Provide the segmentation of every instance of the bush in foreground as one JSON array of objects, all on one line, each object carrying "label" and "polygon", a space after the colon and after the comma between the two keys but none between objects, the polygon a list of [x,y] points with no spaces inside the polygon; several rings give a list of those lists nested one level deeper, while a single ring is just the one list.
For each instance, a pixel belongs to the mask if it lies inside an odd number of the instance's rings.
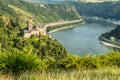
[{"label": "bush in foreground", "polygon": [[42,70],[49,71],[61,71],[65,70],[63,71],[74,70],[85,70],[98,69],[104,67],[114,67],[112,66],[120,67],[120,52],[118,51],[112,51],[107,54],[103,55],[95,55],[97,56],[88,55],[80,57],[79,56],[67,55],[67,57],[62,59],[57,59],[57,60],[53,57],[48,56],[44,57],[44,59],[40,57],[36,54],[26,53],[19,52],[19,51],[14,49],[12,52],[14,53],[12,53],[4,52],[4,51],[0,53],[0,71],[7,73],[10,73],[17,74],[21,72],[28,71],[44,71]]},{"label": "bush in foreground", "polygon": [[120,52],[118,51],[110,51],[109,53],[102,55],[95,55],[97,56],[90,55],[82,56],[82,57],[70,55],[64,59],[62,60],[58,63],[57,64],[58,67],[62,69],[69,70],[74,70],[72,69],[77,70],[75,69],[79,70],[96,69],[103,67],[107,67],[105,66],[109,67],[116,66],[116,67],[120,67]]},{"label": "bush in foreground", "polygon": [[41,69],[45,68],[45,66],[43,62],[39,59],[37,55],[33,54],[28,54],[16,52],[17,53],[0,53],[0,71],[4,72],[5,73],[10,73],[17,74],[24,71],[32,71],[43,70]]}]

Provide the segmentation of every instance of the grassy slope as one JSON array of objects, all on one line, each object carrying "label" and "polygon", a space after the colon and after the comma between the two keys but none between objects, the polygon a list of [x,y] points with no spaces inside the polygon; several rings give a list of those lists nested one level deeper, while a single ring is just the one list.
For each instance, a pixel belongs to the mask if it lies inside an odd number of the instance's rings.
[{"label": "grassy slope", "polygon": [[16,18],[19,19],[22,24],[26,24],[25,23],[27,19],[31,19],[31,17],[34,21],[34,22],[38,23],[39,22],[54,22],[62,20],[71,20],[80,18],[79,14],[77,12],[75,7],[71,5],[49,5],[47,4],[43,6],[45,7],[41,7],[41,4],[35,4],[31,3],[21,0],[0,0],[0,16],[4,16],[3,15],[11,19],[11,18],[15,20]]},{"label": "grassy slope", "polygon": [[12,80],[119,80],[120,78],[120,68],[106,67],[108,68],[102,68],[95,70],[78,71],[71,71],[65,72],[67,71],[57,72],[43,72],[45,71],[41,72],[31,72],[31,73],[29,72],[25,72],[27,73],[21,74],[22,75],[16,77],[9,75],[0,75],[0,80],[9,80],[7,79]]},{"label": "grassy slope", "polygon": [[106,71],[106,67],[105,69],[92,70],[84,71],[72,71],[66,72],[62,71],[64,72],[59,72],[55,73],[55,72],[48,73],[42,72],[44,73],[38,73],[24,74],[20,76],[22,77],[17,80],[26,80],[28,79],[31,80],[35,79],[33,80],[119,80],[120,78],[120,71],[118,69],[112,68],[107,68],[107,69]]}]

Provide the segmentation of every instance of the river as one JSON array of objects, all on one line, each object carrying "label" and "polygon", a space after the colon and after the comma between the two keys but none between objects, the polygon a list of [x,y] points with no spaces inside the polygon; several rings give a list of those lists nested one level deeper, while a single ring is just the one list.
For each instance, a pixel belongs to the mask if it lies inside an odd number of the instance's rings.
[{"label": "river", "polygon": [[80,26],[75,27],[63,30],[52,33],[51,34],[52,38],[58,40],[67,50],[69,52],[72,54],[78,55],[81,56],[88,54],[104,54],[111,50],[112,50],[112,49],[101,44],[98,38],[99,38],[100,35],[111,30],[115,28],[115,25],[111,23],[100,20],[92,19],[88,18],[90,19],[85,19],[85,24],[84,24]]}]

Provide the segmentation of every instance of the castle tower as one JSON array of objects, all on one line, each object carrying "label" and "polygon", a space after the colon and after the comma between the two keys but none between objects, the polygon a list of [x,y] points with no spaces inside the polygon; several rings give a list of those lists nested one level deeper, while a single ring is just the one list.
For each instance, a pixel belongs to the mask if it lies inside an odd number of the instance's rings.
[{"label": "castle tower", "polygon": [[31,19],[32,20],[27,20],[27,24],[28,30],[31,30],[33,26],[33,20]]}]

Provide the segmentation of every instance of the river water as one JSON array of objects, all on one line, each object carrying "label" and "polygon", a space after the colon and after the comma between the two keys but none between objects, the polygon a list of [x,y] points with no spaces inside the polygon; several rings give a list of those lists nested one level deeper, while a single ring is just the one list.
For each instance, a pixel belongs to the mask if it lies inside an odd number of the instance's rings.
[{"label": "river water", "polygon": [[85,24],[72,28],[59,31],[52,33],[51,34],[52,38],[58,40],[67,50],[69,52],[72,54],[78,55],[81,56],[88,54],[104,54],[111,50],[111,48],[109,48],[101,44],[99,40],[99,36],[104,33],[107,32],[108,32],[116,27],[115,26],[114,24],[99,20],[91,19],[86,19],[85,22]]}]

